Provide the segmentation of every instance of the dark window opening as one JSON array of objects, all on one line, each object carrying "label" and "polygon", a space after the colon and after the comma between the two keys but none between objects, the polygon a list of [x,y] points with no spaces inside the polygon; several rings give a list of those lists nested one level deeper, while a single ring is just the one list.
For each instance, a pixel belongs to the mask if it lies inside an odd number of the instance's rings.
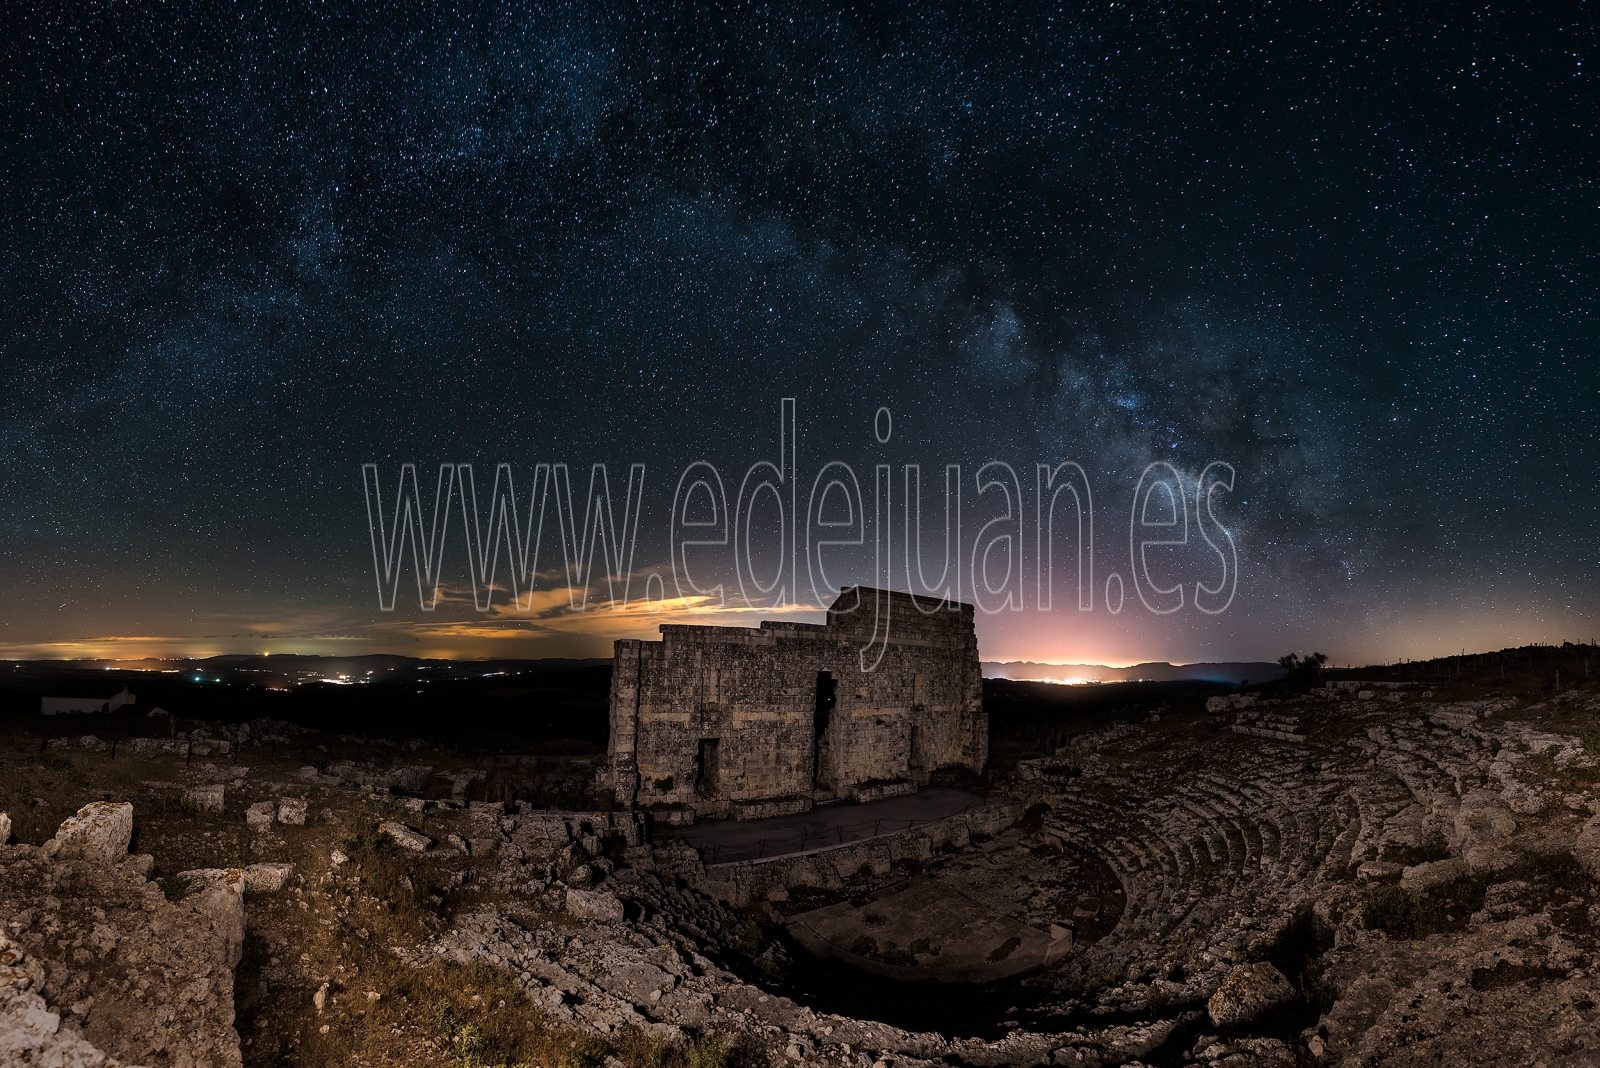
[{"label": "dark window opening", "polygon": [[719,770],[719,738],[704,738],[700,740],[696,766],[696,792],[703,796],[712,796],[716,795]]},{"label": "dark window opening", "polygon": [[813,726],[814,730],[813,751],[813,787],[821,787],[823,775],[823,763],[822,754],[823,740],[831,720],[831,714],[836,704],[836,682],[831,673],[827,671],[820,671],[817,676]]},{"label": "dark window opening", "polygon": [[831,673],[824,671],[817,674],[814,719],[814,737],[820,739],[825,733],[830,723],[832,711],[836,703],[836,682]]}]

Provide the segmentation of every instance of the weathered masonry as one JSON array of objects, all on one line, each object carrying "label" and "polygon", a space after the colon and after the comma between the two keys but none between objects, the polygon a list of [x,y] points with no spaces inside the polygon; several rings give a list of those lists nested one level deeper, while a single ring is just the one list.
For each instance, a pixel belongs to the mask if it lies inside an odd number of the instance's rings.
[{"label": "weathered masonry", "polygon": [[[610,698],[610,747],[601,780],[623,805],[669,806],[662,815],[749,818],[807,810],[816,801],[837,798],[867,799],[913,792],[940,767],[963,766],[980,772],[987,759],[988,723],[982,708],[981,671],[970,604],[934,610],[902,593],[846,587],[828,611],[825,625],[765,621],[757,628],[661,625],[661,641],[617,640]],[[889,637],[874,671],[863,671],[860,651],[874,641],[874,619],[887,616]]]}]

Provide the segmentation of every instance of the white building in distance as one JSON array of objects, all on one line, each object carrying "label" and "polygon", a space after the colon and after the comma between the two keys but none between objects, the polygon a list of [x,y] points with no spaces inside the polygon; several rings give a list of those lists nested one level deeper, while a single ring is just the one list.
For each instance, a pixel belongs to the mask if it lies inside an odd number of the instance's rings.
[{"label": "white building in distance", "polygon": [[41,714],[46,715],[81,713],[110,712],[124,706],[132,706],[136,699],[125,685],[120,692],[108,698],[76,697],[53,697],[47,696],[41,698]]}]

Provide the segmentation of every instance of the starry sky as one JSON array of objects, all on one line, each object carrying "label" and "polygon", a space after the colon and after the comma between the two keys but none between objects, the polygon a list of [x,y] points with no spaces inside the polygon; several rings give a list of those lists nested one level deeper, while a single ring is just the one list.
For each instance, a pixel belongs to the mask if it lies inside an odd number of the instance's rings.
[{"label": "starry sky", "polygon": [[[614,637],[653,637],[657,623],[819,619],[809,583],[802,607],[740,600],[732,564],[706,549],[699,566],[736,592],[721,603],[677,594],[668,537],[678,475],[696,460],[716,466],[732,497],[751,463],[779,460],[780,400],[795,397],[799,485],[832,460],[852,465],[870,517],[874,465],[922,464],[925,515],[941,510],[943,465],[962,464],[964,553],[1001,504],[976,490],[976,470],[999,459],[1020,475],[1022,610],[979,615],[984,658],[1100,662],[1266,659],[1317,647],[1341,663],[1382,661],[1600,634],[1596,249],[1600,226],[1596,11],[1562,0],[1515,12],[1484,6],[1251,3],[558,6],[102,3],[12,9],[5,51],[0,262],[0,651],[12,657],[390,651],[420,655],[605,656]],[[483,510],[496,464],[511,464],[524,512],[536,463],[567,463],[580,503],[594,462],[625,484],[630,463],[647,465],[630,603],[573,610],[548,546],[528,610],[475,611],[461,526],[447,533],[439,607],[422,612],[408,576],[394,612],[380,611],[360,465],[376,463],[389,510],[401,463],[416,463],[430,510],[437,465],[472,463]],[[1214,583],[1221,559],[1202,542],[1193,481],[1217,459],[1236,470],[1235,488],[1210,498],[1237,551],[1236,595],[1225,613],[1147,611],[1127,583],[1121,613],[1107,610],[1109,575],[1128,580],[1134,489],[1149,463],[1166,462],[1188,488],[1189,546],[1151,550],[1166,575]],[[1054,612],[1037,609],[1034,465],[1081,463],[1095,499],[1093,610],[1084,613],[1058,547]],[[778,561],[771,497],[752,512],[754,576]],[[871,522],[862,549],[833,549],[832,585],[872,577]]]}]

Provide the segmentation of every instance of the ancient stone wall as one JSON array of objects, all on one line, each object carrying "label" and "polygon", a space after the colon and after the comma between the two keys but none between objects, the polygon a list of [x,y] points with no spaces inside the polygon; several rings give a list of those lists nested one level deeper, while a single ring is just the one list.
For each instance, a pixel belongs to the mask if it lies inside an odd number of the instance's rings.
[{"label": "ancient stone wall", "polygon": [[905,594],[850,588],[842,592],[822,625],[764,621],[759,628],[662,625],[660,642],[617,641],[611,695],[611,742],[606,778],[621,804],[690,805],[699,815],[767,816],[775,799],[790,799],[796,811],[816,796],[852,796],[895,783],[912,790],[940,767],[960,765],[980,771],[987,758],[987,721],[981,709],[981,671],[970,605],[927,612]]}]

